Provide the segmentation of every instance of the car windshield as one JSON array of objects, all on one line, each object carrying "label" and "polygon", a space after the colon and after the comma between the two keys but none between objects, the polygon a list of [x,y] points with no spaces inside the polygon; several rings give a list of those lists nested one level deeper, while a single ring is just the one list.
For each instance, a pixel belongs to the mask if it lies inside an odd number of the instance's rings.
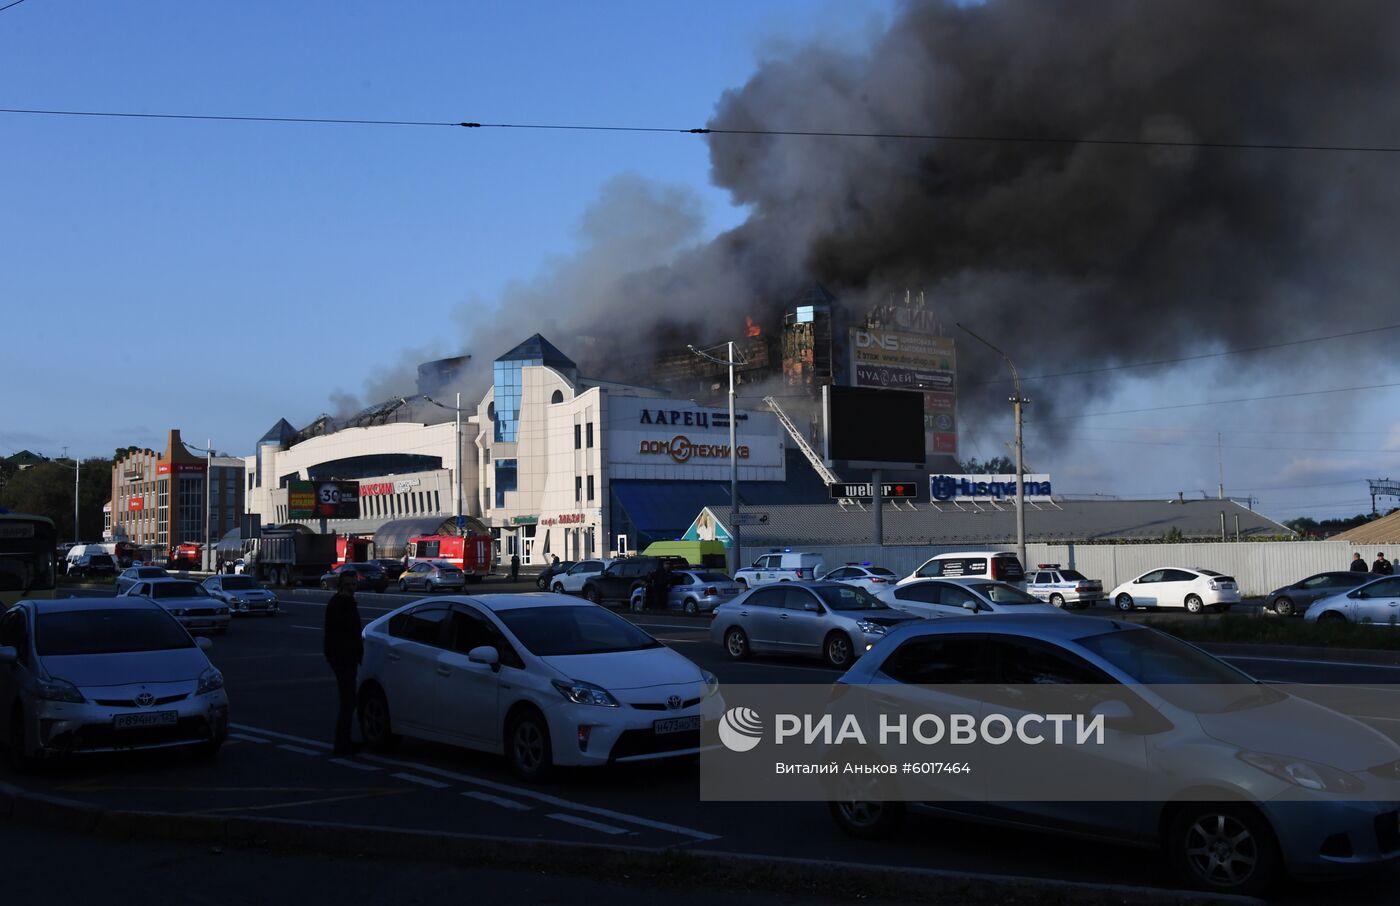
[{"label": "car windshield", "polygon": [[136,578],[157,578],[167,575],[166,570],[159,568],[141,568],[135,571]]},{"label": "car windshield", "polygon": [[1206,569],[1198,569],[1195,571],[1203,575],[1215,577],[1220,577],[1223,575],[1221,573]]},{"label": "car windshield", "polygon": [[250,590],[259,588],[258,584],[252,577],[238,576],[227,576],[222,578],[221,584],[223,589],[228,590]]},{"label": "car windshield", "polygon": [[1149,628],[1117,630],[1078,639],[1078,643],[1124,673],[1137,683],[1153,686],[1155,692],[1176,706],[1197,713],[1217,713],[1247,709],[1279,701],[1284,696],[1218,659],[1165,633]]},{"label": "car windshield", "polygon": [[459,572],[458,568],[454,565],[445,561],[434,561],[431,566],[443,572]]},{"label": "car windshield", "polygon": [[896,576],[897,574],[887,568],[881,567],[869,567],[867,570],[870,574],[878,576]]},{"label": "car windshield", "polygon": [[35,645],[39,656],[87,655],[166,650],[194,647],[194,642],[181,626],[164,611],[153,609],[101,609],[39,613],[36,620]]},{"label": "car windshield", "polygon": [[1087,580],[1087,577],[1075,570],[1060,570],[1060,575],[1064,580],[1079,581],[1083,581]]},{"label": "car windshield", "polygon": [[970,589],[995,603],[1002,605],[1027,605],[1044,603],[1038,599],[1010,585],[1003,583],[984,582],[968,585]]},{"label": "car windshield", "polygon": [[545,657],[619,652],[658,648],[661,644],[631,623],[598,606],[571,606],[519,608],[500,611],[498,616],[526,649],[538,656]]},{"label": "car windshield", "polygon": [[191,581],[177,581],[158,582],[152,585],[151,597],[157,599],[207,596],[207,592],[199,585]]},{"label": "car windshield", "polygon": [[857,611],[890,609],[885,604],[861,588],[853,586],[833,586],[820,586],[814,589],[828,607],[838,611]]},{"label": "car windshield", "polygon": [[692,574],[701,582],[712,583],[727,583],[732,580],[726,575],[710,572],[700,572]]}]

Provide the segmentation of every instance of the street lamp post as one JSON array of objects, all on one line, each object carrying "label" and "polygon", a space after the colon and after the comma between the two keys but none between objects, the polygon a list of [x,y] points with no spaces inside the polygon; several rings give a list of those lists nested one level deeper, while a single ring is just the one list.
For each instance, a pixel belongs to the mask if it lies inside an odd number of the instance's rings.
[{"label": "street lamp post", "polygon": [[726,366],[728,370],[728,404],[731,512],[730,522],[731,540],[730,575],[734,575],[741,566],[741,529],[739,523],[739,509],[737,457],[737,436],[735,374],[736,365],[747,364],[745,360],[736,359],[734,341],[726,342],[727,355],[725,359],[721,359],[692,345],[686,347],[694,354],[713,363]]},{"label": "street lamp post", "polygon": [[1016,524],[1018,557],[1024,570],[1027,566],[1024,512],[1025,507],[1024,494],[1024,473],[1022,428],[1023,416],[1023,405],[1030,401],[1023,398],[1017,369],[1007,354],[997,347],[959,322],[957,326],[1002,357],[1012,371],[1013,395],[1012,400],[1014,410],[1016,464]]},{"label": "street lamp post", "polygon": [[[454,472],[454,524],[460,534],[463,530],[462,425],[461,395],[459,391],[455,395],[455,406],[449,406],[423,394],[420,398],[441,408],[453,410],[455,415],[454,440],[455,463]],[[399,401],[405,405],[409,404],[408,398],[400,397]]]}]

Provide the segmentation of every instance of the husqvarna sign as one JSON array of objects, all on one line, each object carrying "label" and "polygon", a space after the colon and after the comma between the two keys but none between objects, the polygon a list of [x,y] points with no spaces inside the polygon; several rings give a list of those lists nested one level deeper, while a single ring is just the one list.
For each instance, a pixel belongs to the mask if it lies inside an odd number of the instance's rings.
[{"label": "husqvarna sign", "polygon": [[[985,474],[959,475],[930,475],[930,499],[935,502],[988,501],[1014,500],[1016,496],[1015,475],[989,475]],[[1053,493],[1049,474],[1024,475],[1024,492],[1026,500],[1049,501]]]}]

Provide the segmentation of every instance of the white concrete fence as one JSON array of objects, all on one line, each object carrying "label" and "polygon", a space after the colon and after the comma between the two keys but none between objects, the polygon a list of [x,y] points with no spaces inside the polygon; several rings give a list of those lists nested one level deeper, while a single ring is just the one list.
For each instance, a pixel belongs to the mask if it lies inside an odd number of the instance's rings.
[{"label": "white concrete fence", "polygon": [[[1263,596],[1274,589],[1319,572],[1348,569],[1353,552],[1360,552],[1368,565],[1381,550],[1393,561],[1400,548],[1389,549],[1384,545],[1359,545],[1338,541],[1261,542],[1235,542],[1124,544],[1056,544],[1034,543],[1026,545],[1029,570],[1041,563],[1056,563],[1102,581],[1106,591],[1149,570],[1167,566],[1207,568],[1236,578],[1244,596]],[[791,549],[821,554],[829,571],[849,562],[869,562],[906,575],[936,553],[979,550],[1015,550],[1015,544],[942,546],[892,545],[795,546]],[[744,546],[741,561],[746,565],[774,548]]]}]

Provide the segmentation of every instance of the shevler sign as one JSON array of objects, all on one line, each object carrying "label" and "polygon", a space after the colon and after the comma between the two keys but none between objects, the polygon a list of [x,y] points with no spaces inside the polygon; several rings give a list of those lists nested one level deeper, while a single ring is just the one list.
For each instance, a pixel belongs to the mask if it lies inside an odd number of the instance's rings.
[{"label": "shevler sign", "polygon": [[[944,475],[929,476],[931,501],[967,501],[1012,500],[1017,496],[1015,475],[964,474],[960,475]],[[1025,499],[1046,502],[1051,500],[1053,493],[1049,474],[1025,474],[1024,479]]]}]

